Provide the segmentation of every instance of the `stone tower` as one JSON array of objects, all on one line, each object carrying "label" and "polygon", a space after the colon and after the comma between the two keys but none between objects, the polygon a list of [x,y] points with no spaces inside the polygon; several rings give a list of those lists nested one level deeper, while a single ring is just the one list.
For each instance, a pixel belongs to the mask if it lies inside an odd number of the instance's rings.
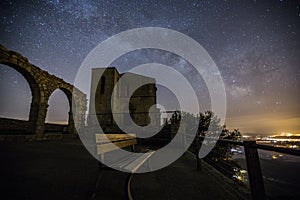
[{"label": "stone tower", "polygon": [[[91,128],[95,123],[99,123],[105,133],[118,133],[123,132],[117,127],[116,121],[118,121],[124,125],[130,125],[129,118],[131,118],[137,125],[142,126],[148,125],[150,122],[149,112],[151,107],[151,114],[154,114],[155,121],[154,124],[159,126],[160,122],[160,110],[152,106],[156,104],[156,88],[155,79],[137,74],[127,73],[119,74],[116,68],[112,67],[107,68],[94,68],[92,71],[92,81],[89,113],[90,117],[88,123]],[[126,116],[122,111],[125,106],[129,106],[130,116]],[[135,90],[132,85],[132,81],[142,86]],[[120,78],[126,75],[126,79],[122,79]],[[120,81],[118,85],[119,87],[116,86],[118,81]],[[91,109],[93,105],[95,109]],[[114,113],[114,118],[112,114],[112,113]]]}]

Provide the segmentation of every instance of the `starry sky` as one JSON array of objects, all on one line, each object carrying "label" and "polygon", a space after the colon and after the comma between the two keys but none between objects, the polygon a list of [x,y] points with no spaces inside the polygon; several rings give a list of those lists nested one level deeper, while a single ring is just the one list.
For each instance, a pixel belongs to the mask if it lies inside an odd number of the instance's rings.
[{"label": "starry sky", "polygon": [[[35,1],[12,1],[2,0],[0,4],[0,43],[9,49],[19,52],[28,58],[30,62],[69,82],[74,82],[77,70],[88,53],[101,42],[109,37],[122,31],[134,28],[151,26],[169,28],[183,33],[191,37],[203,46],[211,56],[220,70],[226,88],[227,102],[227,114],[226,123],[229,128],[239,128],[242,133],[269,134],[284,132],[300,133],[300,97],[299,93],[300,79],[300,0],[263,0],[259,1],[219,0],[210,1],[202,0],[155,1],[151,0],[130,1],[126,0],[106,0],[94,1],[90,0],[62,1],[58,0],[48,1],[39,0]],[[113,64],[119,71],[123,72],[136,65],[154,61],[174,67],[190,80],[197,93],[202,109],[209,109],[209,95],[202,79],[193,72],[193,67],[182,58],[167,52],[149,49],[132,52],[116,60]],[[4,65],[0,65],[0,116],[24,119],[28,118],[31,95],[29,87],[24,78],[14,70]],[[51,97],[47,122],[62,122],[67,119],[68,105],[67,100],[61,91],[57,90]],[[157,94],[164,93],[162,87]]]}]

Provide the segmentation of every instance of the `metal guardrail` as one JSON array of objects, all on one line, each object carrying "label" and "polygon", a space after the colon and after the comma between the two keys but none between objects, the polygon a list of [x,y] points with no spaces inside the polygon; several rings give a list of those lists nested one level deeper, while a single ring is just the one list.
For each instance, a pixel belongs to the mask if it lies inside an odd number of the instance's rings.
[{"label": "metal guardrail", "polygon": [[261,167],[258,153],[258,149],[272,151],[291,155],[300,156],[300,150],[291,149],[287,148],[270,146],[267,145],[257,144],[256,141],[235,141],[226,139],[206,138],[202,136],[197,136],[193,143],[195,149],[197,162],[197,168],[201,171],[201,161],[197,154],[201,148],[201,144],[204,139],[210,139],[217,142],[217,144],[228,144],[242,146],[244,147],[246,162],[248,171],[248,175],[250,183],[250,187],[252,199],[257,200],[263,200],[267,199],[265,191],[264,184]]}]

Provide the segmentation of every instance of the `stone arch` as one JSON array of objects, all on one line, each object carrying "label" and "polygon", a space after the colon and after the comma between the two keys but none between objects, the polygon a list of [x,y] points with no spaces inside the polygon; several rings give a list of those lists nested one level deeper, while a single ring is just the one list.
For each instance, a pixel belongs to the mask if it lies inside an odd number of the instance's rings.
[{"label": "stone arch", "polygon": [[[9,59],[6,59],[0,58],[0,63],[7,66],[12,68],[21,74],[25,79],[29,85],[31,92],[31,96],[32,94],[30,109],[28,121],[29,121],[28,127],[26,129],[27,134],[34,133],[35,131],[35,127],[37,122],[39,111],[39,104],[41,100],[41,94],[40,87],[36,78],[33,72],[29,70],[24,65],[23,66],[19,60],[18,62],[18,54],[15,55],[11,55],[13,56]],[[25,61],[29,61],[25,59],[21,61],[27,62]]]},{"label": "stone arch", "polygon": [[[29,84],[32,92],[32,101],[30,109],[28,128],[26,130],[30,133],[35,134],[36,138],[44,138],[45,120],[46,116],[48,107],[48,101],[51,94],[57,89],[61,89],[66,95],[68,99],[70,107],[68,132],[75,134],[74,121],[80,126],[84,126],[85,118],[86,104],[87,102],[86,95],[78,89],[66,82],[62,79],[50,74],[46,71],[45,71],[30,63],[27,58],[16,52],[11,51],[0,45],[0,64],[4,64],[13,68],[22,74]],[[76,109],[76,114],[74,118],[72,110]],[[76,102],[71,102],[74,98]]]},{"label": "stone arch", "polygon": [[[30,98],[28,102],[25,103],[29,105],[28,115],[27,113],[27,119],[23,119],[29,121],[30,121],[30,115],[32,115],[33,113],[30,114],[30,108],[33,103],[31,102],[39,102],[40,100],[40,91],[36,82],[36,81],[33,76],[32,76],[26,71],[21,69],[17,66],[12,64],[8,64],[0,63],[0,65],[4,67],[4,69],[6,68],[10,68],[13,73],[18,75],[18,78],[22,77],[21,83],[25,84],[26,85],[26,89],[28,89],[30,90],[30,94],[28,94]],[[17,83],[18,85],[19,87],[19,83]],[[27,93],[28,90],[26,90]],[[15,99],[18,100],[20,99]],[[6,75],[5,73],[4,75]],[[6,86],[5,84],[4,86]]]},{"label": "stone arch", "polygon": [[[60,86],[56,88],[52,88],[52,90],[47,98],[47,103],[49,106],[49,101],[51,96],[52,96],[54,92],[58,90],[62,91],[65,95],[68,101],[69,107],[68,115],[67,132],[69,133],[73,133],[75,131],[73,115],[73,110],[76,109],[72,102],[73,101],[72,94],[72,88],[68,88],[61,86]],[[48,113],[48,110],[47,111]],[[47,116],[47,113],[46,114]]]}]

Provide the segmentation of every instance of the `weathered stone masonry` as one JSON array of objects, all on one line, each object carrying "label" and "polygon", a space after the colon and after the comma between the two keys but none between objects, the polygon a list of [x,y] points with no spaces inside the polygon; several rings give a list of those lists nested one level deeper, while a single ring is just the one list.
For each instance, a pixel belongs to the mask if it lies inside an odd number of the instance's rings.
[{"label": "weathered stone masonry", "polygon": [[[44,138],[45,120],[48,106],[48,102],[51,95],[56,89],[61,89],[66,95],[68,99],[70,107],[68,128],[68,132],[75,134],[74,123],[84,125],[87,99],[85,94],[71,84],[67,83],[62,79],[50,74],[49,73],[30,63],[27,58],[16,52],[11,51],[0,45],[0,64],[4,64],[11,67],[17,71],[22,74],[27,81],[30,87],[32,94],[32,100],[31,104],[27,130],[28,134],[34,134],[38,138]],[[73,118],[73,111],[76,114]]]}]

